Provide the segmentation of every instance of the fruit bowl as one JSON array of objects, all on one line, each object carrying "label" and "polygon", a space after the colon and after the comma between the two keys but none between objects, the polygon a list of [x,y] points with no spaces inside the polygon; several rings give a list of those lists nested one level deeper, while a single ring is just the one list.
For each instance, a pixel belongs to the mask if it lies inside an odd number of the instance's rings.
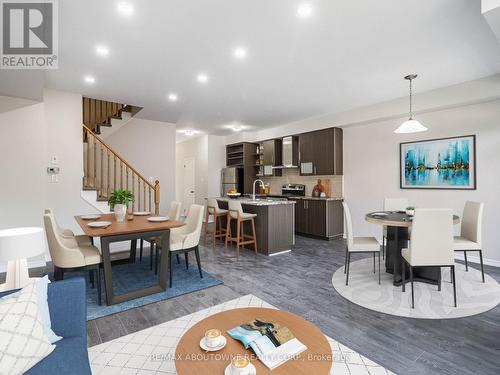
[{"label": "fruit bowl", "polygon": [[227,196],[232,199],[233,199],[237,198],[241,196],[241,193],[227,193]]}]

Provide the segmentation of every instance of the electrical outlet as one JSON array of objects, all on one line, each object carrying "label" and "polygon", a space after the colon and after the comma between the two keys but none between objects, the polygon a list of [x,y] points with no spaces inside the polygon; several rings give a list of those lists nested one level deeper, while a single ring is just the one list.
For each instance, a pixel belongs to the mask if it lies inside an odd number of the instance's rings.
[{"label": "electrical outlet", "polygon": [[57,155],[53,155],[51,158],[51,164],[59,164],[59,160]]}]

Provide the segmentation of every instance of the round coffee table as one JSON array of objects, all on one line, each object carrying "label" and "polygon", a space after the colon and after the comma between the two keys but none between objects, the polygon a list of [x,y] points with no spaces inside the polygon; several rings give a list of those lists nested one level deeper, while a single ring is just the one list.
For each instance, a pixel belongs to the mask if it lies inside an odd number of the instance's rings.
[{"label": "round coffee table", "polygon": [[[333,362],[333,358],[331,348],[326,338],[316,326],[304,319],[294,314],[280,310],[264,308],[242,308],[225,311],[211,316],[199,322],[186,332],[177,345],[175,355],[175,364],[178,375],[223,375],[225,369],[230,363],[232,356],[239,354],[250,356],[252,364],[256,367],[258,375],[264,374],[281,375],[329,375]],[[225,331],[256,319],[274,322],[289,328],[296,338],[309,348],[296,358],[290,360],[271,371],[257,359],[251,349],[245,349],[240,341],[231,338]],[[222,350],[215,352],[206,352],[200,348],[199,342],[207,330],[213,327],[222,331],[227,340],[227,344]]]}]

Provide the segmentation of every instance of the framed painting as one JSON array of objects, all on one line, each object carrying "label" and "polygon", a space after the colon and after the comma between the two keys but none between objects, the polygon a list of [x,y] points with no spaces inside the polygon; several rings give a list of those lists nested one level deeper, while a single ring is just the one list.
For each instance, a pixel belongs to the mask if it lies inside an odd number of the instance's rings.
[{"label": "framed painting", "polygon": [[463,136],[410,142],[400,144],[400,189],[439,189],[476,190],[476,135]]}]

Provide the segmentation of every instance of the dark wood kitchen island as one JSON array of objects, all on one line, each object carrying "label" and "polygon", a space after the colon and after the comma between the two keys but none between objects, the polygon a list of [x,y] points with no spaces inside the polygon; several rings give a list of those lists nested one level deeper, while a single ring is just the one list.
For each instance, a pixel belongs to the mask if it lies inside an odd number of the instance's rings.
[{"label": "dark wood kitchen island", "polygon": [[[255,222],[257,242],[259,254],[271,256],[291,251],[292,247],[295,242],[294,232],[295,224],[295,202],[286,200],[272,199],[262,199],[252,200],[248,198],[241,198],[237,200],[240,201],[244,212],[256,214]],[[220,208],[227,209],[229,198],[217,198]],[[250,222],[244,223],[245,233],[252,233]],[[236,234],[236,221],[232,220],[232,231]],[[247,247],[253,251],[252,244]],[[227,224],[224,217],[223,225]]]}]

